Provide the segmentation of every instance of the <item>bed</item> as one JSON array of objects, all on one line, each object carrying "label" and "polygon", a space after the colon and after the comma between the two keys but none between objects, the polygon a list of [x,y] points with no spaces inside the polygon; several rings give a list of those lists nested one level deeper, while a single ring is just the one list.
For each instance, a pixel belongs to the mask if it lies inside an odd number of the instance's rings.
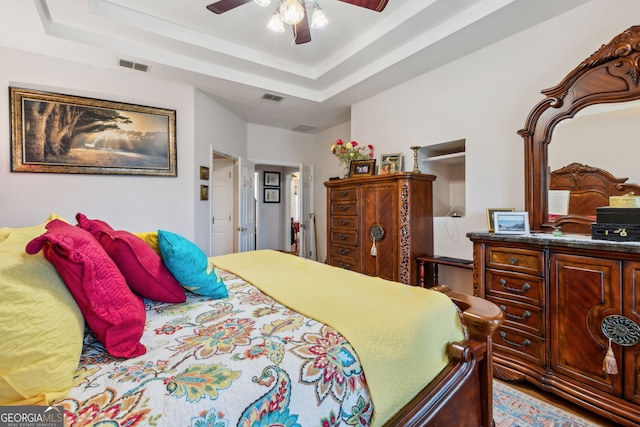
[{"label": "bed", "polygon": [[[0,402],[4,405],[50,405],[64,408],[65,426],[230,426],[445,425],[492,426],[491,336],[502,320],[502,312],[490,302],[454,292],[447,294],[362,275],[276,251],[258,251],[207,258],[204,266],[198,249],[184,238],[167,232],[131,234],[79,215],[76,227],[61,218],[50,217],[43,224],[21,228],[0,228],[0,281],[4,295],[0,326]],[[160,259],[175,282],[154,282],[153,290],[131,286],[131,259],[120,259],[131,246],[137,263]],[[112,285],[98,282],[109,277],[122,278],[134,297],[125,300]],[[184,275],[195,271],[214,288],[199,288]],[[162,246],[167,234],[177,238],[168,249]],[[141,295],[161,287],[163,294],[148,298]],[[191,257],[172,257],[186,246]],[[175,283],[184,287],[184,301],[177,289]]]}]

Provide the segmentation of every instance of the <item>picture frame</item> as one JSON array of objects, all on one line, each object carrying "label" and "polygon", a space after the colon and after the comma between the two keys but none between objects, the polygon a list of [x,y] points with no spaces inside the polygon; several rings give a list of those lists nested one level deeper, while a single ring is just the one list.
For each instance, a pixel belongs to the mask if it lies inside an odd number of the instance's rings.
[{"label": "picture frame", "polygon": [[209,189],[208,185],[200,185],[200,200],[208,200],[209,198]]},{"label": "picture frame", "polygon": [[264,186],[269,187],[280,187],[280,172],[274,172],[264,171]]},{"label": "picture frame", "polygon": [[[176,121],[176,110],[166,109],[15,87],[10,87],[11,149],[11,172],[62,173],[83,174],[177,176]],[[32,132],[41,123],[49,123],[41,132]]]},{"label": "picture frame", "polygon": [[496,211],[494,214],[494,219],[495,233],[500,234],[529,234],[530,232],[528,212],[506,212]]},{"label": "picture frame", "polygon": [[355,160],[350,162],[350,168],[349,177],[360,176],[368,176],[375,175],[376,169],[376,159],[370,159],[368,160]]},{"label": "picture frame", "polygon": [[494,231],[494,213],[497,212],[515,212],[515,208],[487,208],[486,210],[486,214],[488,230],[491,233],[495,232]]},{"label": "picture frame", "polygon": [[208,181],[210,176],[209,173],[209,167],[201,166],[200,167],[200,179],[202,180],[206,180]]},{"label": "picture frame", "polygon": [[265,187],[264,190],[264,203],[280,203],[280,188],[269,188]]},{"label": "picture frame", "polygon": [[386,174],[395,172],[399,172],[403,170],[403,153],[392,153],[388,154],[380,154],[380,174]]}]

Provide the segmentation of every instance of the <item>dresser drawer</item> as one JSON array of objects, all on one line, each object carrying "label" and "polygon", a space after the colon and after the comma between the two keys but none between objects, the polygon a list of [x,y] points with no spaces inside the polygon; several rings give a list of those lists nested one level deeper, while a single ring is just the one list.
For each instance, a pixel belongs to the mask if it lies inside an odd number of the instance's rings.
[{"label": "dresser drawer", "polygon": [[357,259],[357,247],[355,246],[344,245],[336,244],[332,244],[330,248],[331,252],[331,256],[335,258],[342,258],[349,261],[356,263]]},{"label": "dresser drawer", "polygon": [[331,244],[336,244],[357,246],[358,242],[358,238],[356,230],[351,231],[349,230],[331,230],[331,234],[330,241]]},{"label": "dresser drawer", "polygon": [[497,305],[503,312],[506,325],[512,326],[516,329],[529,332],[540,337],[545,337],[544,318],[543,313],[541,308],[517,302],[495,297],[487,297],[487,299]]},{"label": "dresser drawer", "polygon": [[486,250],[486,264],[487,268],[492,268],[503,269],[542,276],[544,269],[544,256],[542,251],[526,249],[488,246]]},{"label": "dresser drawer", "polygon": [[505,354],[510,354],[520,358],[529,360],[538,365],[544,366],[544,339],[530,334],[513,329],[508,326],[501,326],[493,338],[494,351]]},{"label": "dresser drawer", "polygon": [[342,258],[335,257],[337,258],[331,258],[330,265],[348,270],[356,271],[360,271],[358,269],[358,262],[352,259]]},{"label": "dresser drawer", "polygon": [[515,300],[541,307],[544,303],[544,285],[543,278],[525,274],[508,272],[508,271],[488,269],[486,272],[486,291],[487,295],[501,297],[511,300]]},{"label": "dresser drawer", "polygon": [[330,198],[331,202],[351,201],[355,202],[356,198],[356,194],[357,194],[355,186],[346,186],[339,188],[332,188],[330,191]]},{"label": "dresser drawer", "polygon": [[341,202],[331,203],[330,208],[332,215],[350,215],[354,216],[357,215],[357,205],[355,201],[347,201]]},{"label": "dresser drawer", "polygon": [[329,226],[331,230],[336,229],[340,229],[357,230],[357,217],[353,216],[332,216],[330,220],[330,224]]}]

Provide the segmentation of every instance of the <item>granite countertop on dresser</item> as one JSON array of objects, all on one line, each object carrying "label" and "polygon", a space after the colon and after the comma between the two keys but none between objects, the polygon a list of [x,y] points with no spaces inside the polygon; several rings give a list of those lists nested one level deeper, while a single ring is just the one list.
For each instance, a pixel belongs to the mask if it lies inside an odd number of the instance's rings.
[{"label": "granite countertop on dresser", "polygon": [[537,245],[580,249],[584,249],[619,252],[624,251],[629,253],[640,254],[640,242],[627,242],[600,240],[594,240],[590,235],[576,234],[566,234],[556,237],[549,233],[534,233],[518,235],[519,234],[509,234],[482,232],[468,232],[467,237],[472,240],[482,240],[500,242],[504,242],[523,243]]}]

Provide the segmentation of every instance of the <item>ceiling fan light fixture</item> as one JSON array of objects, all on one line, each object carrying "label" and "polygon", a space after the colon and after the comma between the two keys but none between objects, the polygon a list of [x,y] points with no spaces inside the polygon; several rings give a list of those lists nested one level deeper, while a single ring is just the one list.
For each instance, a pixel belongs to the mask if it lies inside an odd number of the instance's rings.
[{"label": "ceiling fan light fixture", "polygon": [[311,28],[321,28],[327,25],[329,22],[324,13],[315,0],[314,3],[314,8],[312,13]]},{"label": "ceiling fan light fixture", "polygon": [[263,7],[269,6],[271,2],[271,0],[254,0],[254,2]]},{"label": "ceiling fan light fixture", "polygon": [[279,32],[280,33],[285,32],[284,24],[280,16],[279,10],[277,10],[272,17],[270,21],[266,27],[275,32]]},{"label": "ceiling fan light fixture", "polygon": [[283,22],[291,25],[295,25],[302,21],[305,15],[305,7],[301,4],[299,0],[283,0],[280,5],[280,17]]}]

